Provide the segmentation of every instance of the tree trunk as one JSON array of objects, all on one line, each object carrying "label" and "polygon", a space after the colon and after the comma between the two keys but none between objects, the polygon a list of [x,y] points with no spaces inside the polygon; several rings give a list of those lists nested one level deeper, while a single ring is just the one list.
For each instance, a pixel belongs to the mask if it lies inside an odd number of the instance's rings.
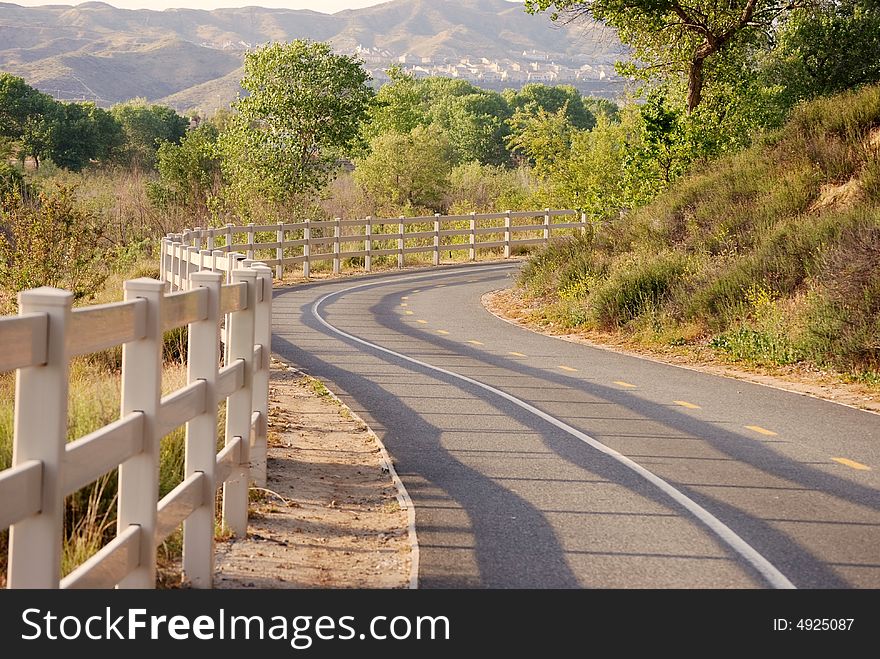
[{"label": "tree trunk", "polygon": [[687,102],[688,112],[693,112],[700,103],[702,99],[702,93],[704,82],[704,75],[703,71],[705,58],[699,56],[694,58],[691,64],[688,76],[688,89]]}]

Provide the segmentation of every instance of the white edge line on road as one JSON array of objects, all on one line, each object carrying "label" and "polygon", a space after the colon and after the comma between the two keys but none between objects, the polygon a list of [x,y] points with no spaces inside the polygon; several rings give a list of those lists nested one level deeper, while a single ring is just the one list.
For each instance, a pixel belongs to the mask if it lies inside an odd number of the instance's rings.
[{"label": "white edge line on road", "polygon": [[[430,364],[367,341],[335,327],[321,316],[320,307],[332,299],[360,289],[382,285],[388,281],[370,282],[325,295],[314,303],[311,308],[312,314],[321,324],[334,333],[354,342],[416,365],[468,383],[493,393],[565,432],[620,463],[653,485],[693,515],[714,533],[724,543],[751,565],[773,587],[779,589],[795,589],[794,584],[762,555],[724,523],[683,493],[661,478],[634,461],[586,434],[524,401],[503,391],[474,379]],[[394,280],[402,281],[423,278],[427,275],[417,275]]]}]

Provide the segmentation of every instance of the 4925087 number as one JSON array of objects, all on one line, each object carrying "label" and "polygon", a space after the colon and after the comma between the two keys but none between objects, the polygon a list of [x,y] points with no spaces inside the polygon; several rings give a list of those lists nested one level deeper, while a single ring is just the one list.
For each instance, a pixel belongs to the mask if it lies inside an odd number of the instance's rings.
[{"label": "4925087 number", "polygon": [[793,630],[802,631],[851,631],[855,620],[854,618],[802,618],[795,621],[782,618],[776,618],[773,622],[773,627],[774,631],[789,631]]}]

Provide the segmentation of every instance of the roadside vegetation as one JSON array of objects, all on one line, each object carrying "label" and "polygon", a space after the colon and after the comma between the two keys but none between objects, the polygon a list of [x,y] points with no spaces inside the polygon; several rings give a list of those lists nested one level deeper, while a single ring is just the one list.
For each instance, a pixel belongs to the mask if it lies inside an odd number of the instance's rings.
[{"label": "roadside vegetation", "polygon": [[[531,0],[526,4],[534,11],[552,10],[559,21],[591,16],[615,25],[640,59],[622,67],[641,83],[643,103],[622,107],[618,121],[602,121],[587,133],[562,125],[555,148],[534,150],[535,171],[559,197],[586,211],[595,222],[591,233],[555,243],[532,257],[519,282],[535,315],[558,326],[605,332],[647,346],[709,347],[716,355],[748,367],[803,366],[834,371],[877,388],[880,383],[880,192],[877,183],[880,166],[880,6],[873,0],[783,5],[759,1],[750,5],[760,19],[739,23],[733,20],[743,8],[700,1],[692,5]],[[648,19],[668,21],[670,29],[661,33],[650,30]],[[726,37],[709,48],[703,38],[724,28]]]},{"label": "roadside vegetation", "polygon": [[803,363],[837,370],[853,378],[880,385],[880,96],[880,85],[823,99],[799,106],[784,127],[767,135],[751,148],[713,162],[711,168],[688,175],[649,204],[582,236],[558,241],[532,258],[523,271],[519,284],[548,320],[564,327],[614,331],[649,345],[707,345],[735,362],[763,366]]}]

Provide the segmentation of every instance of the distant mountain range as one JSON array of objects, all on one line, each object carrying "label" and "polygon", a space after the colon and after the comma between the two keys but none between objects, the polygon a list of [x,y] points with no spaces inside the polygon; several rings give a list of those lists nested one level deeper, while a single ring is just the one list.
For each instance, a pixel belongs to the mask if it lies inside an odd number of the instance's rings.
[{"label": "distant mountain range", "polygon": [[336,51],[360,55],[379,83],[389,65],[397,62],[416,76],[441,75],[461,77],[488,88],[518,87],[529,81],[575,84],[584,91],[611,97],[621,87],[613,72],[613,64],[624,52],[613,32],[596,23],[556,26],[545,16],[525,15],[522,4],[498,0],[394,0],[381,5],[329,15],[311,11],[251,7],[205,11],[184,9],[159,11],[118,9],[99,1],[73,7],[56,5],[28,8],[0,2],[0,70],[24,77],[28,83],[63,100],[93,100],[104,106],[138,96],[171,105],[182,111],[198,108],[208,112],[228,104],[238,95],[243,53],[263,43],[301,38],[331,42]]}]

